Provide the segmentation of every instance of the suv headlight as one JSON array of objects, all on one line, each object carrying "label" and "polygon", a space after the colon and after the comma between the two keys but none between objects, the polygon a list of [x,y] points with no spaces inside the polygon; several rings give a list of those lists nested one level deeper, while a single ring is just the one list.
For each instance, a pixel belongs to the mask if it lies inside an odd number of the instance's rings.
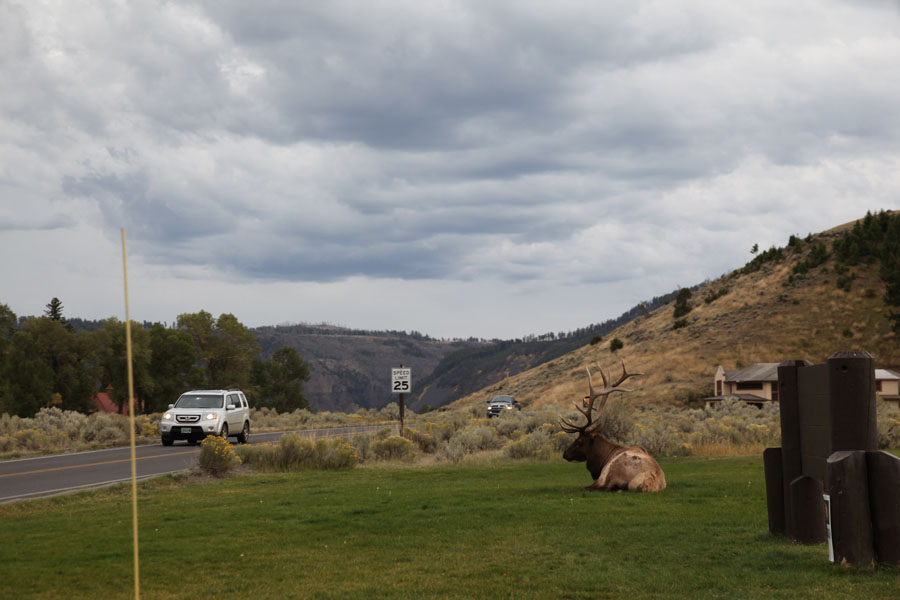
[{"label": "suv headlight", "polygon": [[208,413],[205,418],[207,419],[205,420],[216,420],[218,415],[215,413]]},{"label": "suv headlight", "polygon": [[170,413],[165,413],[163,416],[163,420],[172,420],[172,414]]}]

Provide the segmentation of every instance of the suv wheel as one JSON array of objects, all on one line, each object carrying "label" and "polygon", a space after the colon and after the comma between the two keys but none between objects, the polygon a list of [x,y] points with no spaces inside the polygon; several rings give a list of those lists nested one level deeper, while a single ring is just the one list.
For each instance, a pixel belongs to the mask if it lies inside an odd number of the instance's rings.
[{"label": "suv wheel", "polygon": [[161,436],[161,441],[162,445],[167,446],[172,446],[174,441],[174,439],[170,437],[166,436]]},{"label": "suv wheel", "polygon": [[229,435],[229,431],[227,423],[223,423],[220,435],[222,438],[227,440],[227,438]]},{"label": "suv wheel", "polygon": [[243,428],[241,432],[237,437],[238,442],[242,444],[248,443],[250,432],[250,427],[249,422],[245,422]]}]

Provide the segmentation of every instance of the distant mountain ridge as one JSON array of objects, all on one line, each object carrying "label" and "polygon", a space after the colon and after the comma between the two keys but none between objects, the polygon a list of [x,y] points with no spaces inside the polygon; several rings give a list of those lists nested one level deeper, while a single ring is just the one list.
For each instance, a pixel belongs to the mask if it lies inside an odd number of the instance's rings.
[{"label": "distant mountain ridge", "polygon": [[617,318],[562,334],[531,335],[513,340],[496,340],[470,339],[438,340],[417,332],[356,330],[330,325],[301,324],[260,327],[252,329],[266,357],[281,346],[293,346],[310,366],[311,379],[303,388],[313,410],[352,411],[362,408],[380,408],[398,399],[389,390],[390,369],[401,365],[412,368],[413,393],[406,395],[406,403],[414,410],[440,407],[475,391],[553,359],[590,342],[599,336],[670,301],[674,296],[674,292],[637,305]]}]

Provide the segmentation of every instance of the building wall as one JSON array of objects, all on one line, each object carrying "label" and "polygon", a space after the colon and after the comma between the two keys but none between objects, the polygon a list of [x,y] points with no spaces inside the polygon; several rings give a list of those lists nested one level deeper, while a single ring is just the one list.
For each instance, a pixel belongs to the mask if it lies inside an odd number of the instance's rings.
[{"label": "building wall", "polygon": [[880,388],[876,395],[900,395],[900,381],[894,380],[879,380],[881,390]]}]

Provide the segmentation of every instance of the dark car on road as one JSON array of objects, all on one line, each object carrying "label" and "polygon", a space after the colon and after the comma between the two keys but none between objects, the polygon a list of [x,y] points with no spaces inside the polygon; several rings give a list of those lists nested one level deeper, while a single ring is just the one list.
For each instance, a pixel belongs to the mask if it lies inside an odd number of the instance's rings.
[{"label": "dark car on road", "polygon": [[497,416],[502,412],[506,410],[521,410],[521,405],[516,400],[514,396],[508,395],[498,395],[493,397],[488,401],[487,414],[488,418]]}]

